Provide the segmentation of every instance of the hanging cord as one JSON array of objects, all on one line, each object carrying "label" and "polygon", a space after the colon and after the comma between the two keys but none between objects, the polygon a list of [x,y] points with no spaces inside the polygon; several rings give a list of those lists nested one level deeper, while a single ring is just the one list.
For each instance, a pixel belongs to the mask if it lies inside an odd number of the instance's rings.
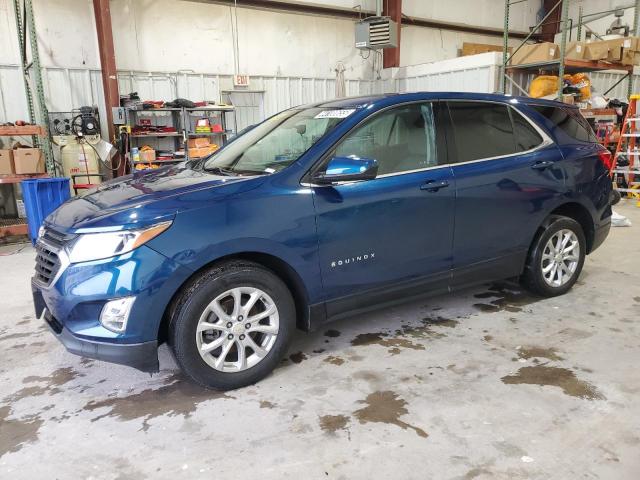
[{"label": "hanging cord", "polygon": [[229,7],[230,11],[230,20],[232,36],[233,43],[234,57],[234,72],[236,75],[239,74],[239,67],[240,63],[239,58],[239,42],[238,37],[237,14],[237,0],[234,0],[234,7]]},{"label": "hanging cord", "polygon": [[[112,167],[107,161],[102,160],[96,148],[85,138],[83,139],[82,139],[80,143],[84,142],[92,148],[96,154],[98,160],[104,167],[106,169],[114,171],[118,171],[118,170],[122,164],[122,156],[121,154],[118,163],[116,167]],[[83,149],[83,154],[84,152],[84,147]]]}]

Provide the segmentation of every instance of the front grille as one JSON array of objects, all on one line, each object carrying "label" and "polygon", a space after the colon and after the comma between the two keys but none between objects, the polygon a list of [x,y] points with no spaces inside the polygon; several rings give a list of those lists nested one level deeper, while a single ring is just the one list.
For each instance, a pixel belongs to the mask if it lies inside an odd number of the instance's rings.
[{"label": "front grille", "polygon": [[76,235],[67,235],[47,227],[43,234],[38,240],[36,244],[36,255],[35,278],[37,282],[45,286],[49,286],[61,268],[60,252],[65,245],[73,239]]}]

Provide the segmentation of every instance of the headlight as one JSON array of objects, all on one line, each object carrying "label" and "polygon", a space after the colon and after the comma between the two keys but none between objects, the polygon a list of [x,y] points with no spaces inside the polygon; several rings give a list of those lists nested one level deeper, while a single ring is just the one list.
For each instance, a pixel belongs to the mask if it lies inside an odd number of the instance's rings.
[{"label": "headlight", "polygon": [[105,232],[81,234],[78,238],[68,249],[69,263],[75,263],[103,259],[127,253],[141,246],[162,233],[173,223],[169,221],[141,229],[125,230],[109,232]]}]

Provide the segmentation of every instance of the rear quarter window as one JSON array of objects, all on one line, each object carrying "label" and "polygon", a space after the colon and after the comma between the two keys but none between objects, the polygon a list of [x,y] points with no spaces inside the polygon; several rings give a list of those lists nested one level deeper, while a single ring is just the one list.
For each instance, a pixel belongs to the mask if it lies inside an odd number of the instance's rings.
[{"label": "rear quarter window", "polygon": [[586,120],[577,109],[568,107],[567,108],[559,107],[532,105],[533,109],[548,119],[570,137],[581,142],[598,142],[591,127]]}]

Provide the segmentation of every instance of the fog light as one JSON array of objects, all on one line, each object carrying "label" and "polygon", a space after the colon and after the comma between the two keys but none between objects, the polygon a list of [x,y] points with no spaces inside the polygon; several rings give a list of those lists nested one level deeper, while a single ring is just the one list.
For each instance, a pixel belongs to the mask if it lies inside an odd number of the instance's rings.
[{"label": "fog light", "polygon": [[120,333],[125,332],[130,311],[136,297],[123,297],[106,303],[103,308],[100,317],[100,323],[107,329],[113,332]]}]

